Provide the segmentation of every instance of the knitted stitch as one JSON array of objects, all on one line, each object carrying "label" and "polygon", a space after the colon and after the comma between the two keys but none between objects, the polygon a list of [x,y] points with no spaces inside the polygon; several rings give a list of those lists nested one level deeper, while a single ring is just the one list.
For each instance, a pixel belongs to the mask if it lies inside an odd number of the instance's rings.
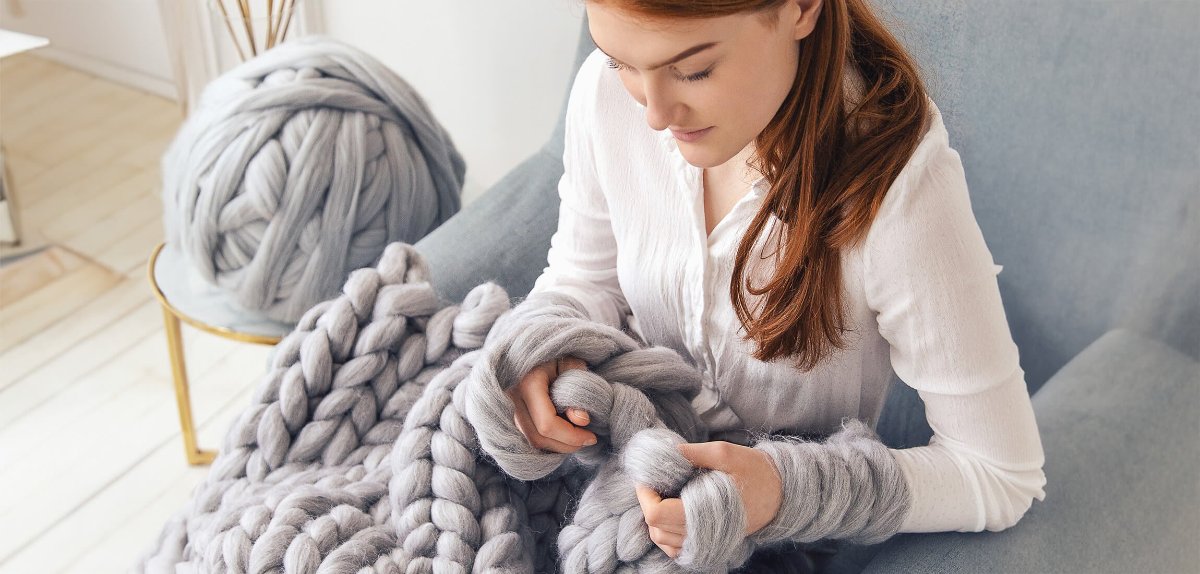
[{"label": "knitted stitch", "polygon": [[[693,468],[673,445],[708,440],[708,433],[689,403],[700,390],[700,374],[671,349],[646,346],[626,332],[587,319],[578,300],[558,293],[537,293],[510,310],[507,294],[493,282],[478,285],[459,306],[441,307],[422,259],[408,244],[389,244],[377,266],[353,271],[338,298],[315,305],[278,347],[249,407],[228,432],[220,454],[185,508],[170,520],[137,566],[138,571],[441,572],[725,572],[746,562],[758,544],[744,534],[745,516],[735,483],[723,472]],[[560,413],[572,406],[588,410],[599,443],[568,455],[534,450],[516,427],[506,390],[537,364],[567,353],[589,362],[589,371],[569,370],[552,382],[551,397]],[[688,533],[680,556],[673,561],[652,542],[633,488],[635,481],[684,500]]]}]

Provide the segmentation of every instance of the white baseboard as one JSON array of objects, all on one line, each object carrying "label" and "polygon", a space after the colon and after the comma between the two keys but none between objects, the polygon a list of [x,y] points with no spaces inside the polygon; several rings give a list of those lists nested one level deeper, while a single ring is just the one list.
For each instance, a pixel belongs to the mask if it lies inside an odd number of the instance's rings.
[{"label": "white baseboard", "polygon": [[142,72],[130,69],[96,58],[62,50],[49,45],[32,53],[87,73],[173,100],[178,102],[176,85],[171,78],[161,78]]}]

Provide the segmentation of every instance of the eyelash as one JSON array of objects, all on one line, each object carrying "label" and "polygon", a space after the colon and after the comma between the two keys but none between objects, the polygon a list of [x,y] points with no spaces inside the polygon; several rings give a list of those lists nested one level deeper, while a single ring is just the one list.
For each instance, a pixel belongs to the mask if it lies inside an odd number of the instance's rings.
[{"label": "eyelash", "polygon": [[[710,68],[701,72],[687,76],[681,76],[680,79],[689,82],[694,82],[703,80],[709,77],[712,72],[711,66]],[[607,62],[609,67],[615,69],[623,69],[627,68],[610,57]]]}]

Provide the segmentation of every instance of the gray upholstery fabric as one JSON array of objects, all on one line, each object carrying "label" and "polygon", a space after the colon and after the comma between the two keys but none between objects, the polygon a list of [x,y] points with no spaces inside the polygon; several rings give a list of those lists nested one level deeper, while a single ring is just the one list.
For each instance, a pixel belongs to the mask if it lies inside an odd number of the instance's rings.
[{"label": "gray upholstery fabric", "polygon": [[943,112],[952,145],[962,154],[974,209],[997,263],[1005,266],[998,279],[1032,392],[1077,353],[1112,327],[1125,326],[1150,334],[1200,359],[1200,143],[1200,32],[1200,1],[1147,1],[972,2],[948,0],[913,2],[889,0],[878,5],[894,18],[898,34],[927,70],[934,98]]},{"label": "gray upholstery fabric", "polygon": [[1046,452],[1047,499],[1030,510],[1017,526],[1001,532],[900,535],[885,544],[865,572],[1194,572],[1200,559],[1194,537],[1200,530],[1197,496],[1200,491],[1200,383],[1200,363],[1165,344],[1128,330],[1112,330],[1077,356],[1033,398]]},{"label": "gray upholstery fabric", "polygon": [[[461,301],[468,291],[480,282],[490,280],[501,286],[514,298],[524,297],[546,265],[550,239],[556,227],[559,204],[557,184],[563,172],[562,160],[540,151],[515,168],[492,188],[449,220],[413,245],[431,264],[431,280],[440,296],[451,302]],[[487,245],[488,249],[472,249],[463,245]]]}]

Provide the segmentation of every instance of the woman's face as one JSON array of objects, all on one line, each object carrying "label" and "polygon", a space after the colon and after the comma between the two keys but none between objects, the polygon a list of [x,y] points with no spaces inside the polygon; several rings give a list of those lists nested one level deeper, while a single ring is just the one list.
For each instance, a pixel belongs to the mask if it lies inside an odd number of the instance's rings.
[{"label": "woman's face", "polygon": [[[821,0],[789,0],[776,12],[777,24],[773,29],[756,14],[747,13],[697,20],[650,20],[623,10],[613,2],[587,1],[586,7],[591,35],[597,46],[610,58],[627,92],[645,108],[647,124],[655,131],[671,129],[682,155],[692,165],[704,168],[720,166],[744,150],[768,124],[786,98],[797,73],[798,41],[813,31]],[[685,131],[707,130],[690,138]]]}]

